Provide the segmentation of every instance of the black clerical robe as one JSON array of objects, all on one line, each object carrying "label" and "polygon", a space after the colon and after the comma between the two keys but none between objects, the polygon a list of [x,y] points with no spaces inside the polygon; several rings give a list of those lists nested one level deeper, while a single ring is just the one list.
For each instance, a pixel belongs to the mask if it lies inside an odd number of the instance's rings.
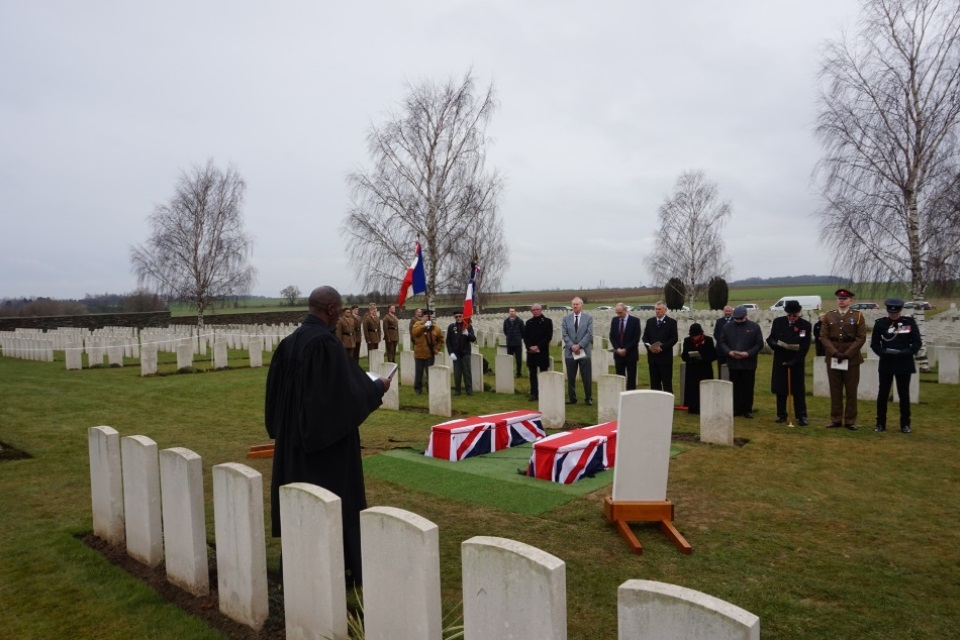
[{"label": "black clerical robe", "polygon": [[382,404],[383,384],[371,379],[347,353],[337,337],[319,318],[309,314],[299,328],[281,342],[273,356],[267,378],[265,410],[265,421],[268,434],[276,439],[271,490],[272,536],[280,536],[279,487],[294,482],[306,482],[323,487],[340,497],[342,504],[345,568],[350,572],[351,582],[361,583],[359,514],[366,506],[359,433],[359,428],[368,415]]}]

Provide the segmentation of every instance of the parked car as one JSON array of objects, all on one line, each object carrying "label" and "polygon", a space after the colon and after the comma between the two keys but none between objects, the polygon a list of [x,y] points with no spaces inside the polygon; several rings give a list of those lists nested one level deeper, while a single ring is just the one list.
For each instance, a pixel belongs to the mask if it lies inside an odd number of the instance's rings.
[{"label": "parked car", "polygon": [[[922,305],[923,310],[931,310],[936,308],[928,302],[923,302]],[[914,309],[917,305],[913,302],[905,302],[904,308]]]},{"label": "parked car", "polygon": [[651,311],[655,310],[655,304],[640,304],[633,307],[632,310],[643,311]]},{"label": "parked car", "polygon": [[594,310],[601,311],[608,311],[613,309],[613,307],[604,305],[605,306],[599,306]]},{"label": "parked car", "polygon": [[737,306],[742,306],[749,310],[759,310],[759,306],[757,304],[753,303],[744,303],[740,305]]},{"label": "parked car", "polygon": [[880,309],[880,306],[875,302],[858,302],[850,305],[850,308],[860,310],[869,310]]},{"label": "parked car", "polygon": [[561,305],[556,305],[554,306],[549,306],[548,309],[549,310],[573,311],[571,306]]}]

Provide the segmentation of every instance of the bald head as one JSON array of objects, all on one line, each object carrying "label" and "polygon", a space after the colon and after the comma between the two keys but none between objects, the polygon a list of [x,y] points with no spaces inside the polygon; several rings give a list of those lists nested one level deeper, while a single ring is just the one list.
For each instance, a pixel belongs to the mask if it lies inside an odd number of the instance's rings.
[{"label": "bald head", "polygon": [[328,286],[321,286],[313,290],[309,296],[308,303],[310,314],[322,319],[328,327],[334,327],[341,312],[342,304],[342,299],[338,291],[332,287]]}]

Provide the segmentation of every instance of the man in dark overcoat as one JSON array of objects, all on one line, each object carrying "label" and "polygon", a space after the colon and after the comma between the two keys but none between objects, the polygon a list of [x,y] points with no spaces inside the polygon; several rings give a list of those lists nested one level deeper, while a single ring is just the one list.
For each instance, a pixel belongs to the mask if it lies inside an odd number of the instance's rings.
[{"label": "man in dark overcoat", "polygon": [[770,333],[766,341],[773,351],[773,360],[771,382],[771,390],[776,396],[777,415],[776,423],[784,423],[787,418],[787,395],[793,395],[794,413],[801,427],[808,425],[805,391],[805,358],[811,344],[812,334],[812,325],[801,316],[802,307],[798,301],[788,300],[783,306],[786,315],[776,318],[773,322]]}]

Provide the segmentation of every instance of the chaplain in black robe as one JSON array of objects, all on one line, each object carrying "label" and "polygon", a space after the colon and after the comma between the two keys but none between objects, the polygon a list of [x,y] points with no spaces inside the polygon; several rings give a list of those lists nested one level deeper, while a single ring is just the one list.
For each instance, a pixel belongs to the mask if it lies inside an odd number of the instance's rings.
[{"label": "chaplain in black robe", "polygon": [[274,353],[267,378],[265,412],[265,424],[269,436],[275,440],[271,493],[272,536],[281,536],[279,488],[287,483],[304,482],[321,486],[341,498],[345,566],[348,584],[362,584],[359,514],[366,506],[359,428],[369,414],[379,407],[390,382],[383,378],[372,380],[344,349],[336,333],[336,326],[342,307],[341,295],[331,287],[320,287],[313,291],[309,300],[309,314],[299,328],[281,342]]}]

